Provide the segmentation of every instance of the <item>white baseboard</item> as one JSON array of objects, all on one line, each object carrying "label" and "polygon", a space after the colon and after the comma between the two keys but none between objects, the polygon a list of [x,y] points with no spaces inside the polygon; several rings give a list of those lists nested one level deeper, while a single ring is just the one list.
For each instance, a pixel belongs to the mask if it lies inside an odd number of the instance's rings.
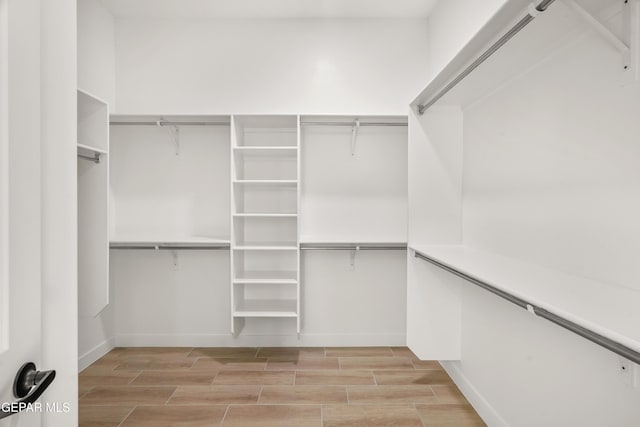
[{"label": "white baseboard", "polygon": [[82,371],[114,348],[115,348],[116,338],[110,338],[97,345],[79,357],[78,362],[78,369],[80,373]]},{"label": "white baseboard", "polygon": [[486,424],[490,427],[508,427],[508,425],[495,409],[481,394],[468,379],[461,370],[459,361],[440,361],[442,366],[457,386],[474,408]]},{"label": "white baseboard", "polygon": [[406,346],[406,334],[373,334],[369,335],[359,334],[300,334],[299,338],[295,335],[259,335],[241,334],[237,337],[227,334],[117,334],[115,340],[115,346],[120,347],[166,346],[187,347],[272,347],[297,346],[303,347],[318,346]]}]

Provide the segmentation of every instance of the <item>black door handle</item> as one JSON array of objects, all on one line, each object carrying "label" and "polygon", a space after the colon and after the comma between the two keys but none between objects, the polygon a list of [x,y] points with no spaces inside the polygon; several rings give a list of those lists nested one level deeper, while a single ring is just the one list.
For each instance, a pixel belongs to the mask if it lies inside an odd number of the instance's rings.
[{"label": "black door handle", "polygon": [[16,375],[13,386],[13,393],[15,398],[20,400],[15,402],[3,404],[0,410],[0,419],[13,415],[27,408],[29,404],[36,402],[37,400],[54,380],[56,374],[55,370],[45,371],[37,371],[34,363],[28,362],[21,367]]}]

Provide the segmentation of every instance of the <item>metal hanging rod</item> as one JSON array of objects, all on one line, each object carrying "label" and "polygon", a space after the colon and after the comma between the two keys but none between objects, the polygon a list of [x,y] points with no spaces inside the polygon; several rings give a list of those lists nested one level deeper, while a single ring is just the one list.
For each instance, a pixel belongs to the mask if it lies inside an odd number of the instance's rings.
[{"label": "metal hanging rod", "polygon": [[90,156],[82,154],[77,154],[77,157],[81,159],[91,161],[97,164],[100,163],[100,155],[101,154],[97,153],[93,155],[95,156]]},{"label": "metal hanging rod", "polygon": [[419,258],[496,295],[526,310],[539,317],[543,318],[615,353],[640,365],[640,352],[630,348],[618,342],[597,333],[536,305],[496,287],[482,280],[442,263],[435,259],[421,253],[415,251],[415,257]]},{"label": "metal hanging rod", "polygon": [[173,245],[169,244],[155,245],[131,245],[125,244],[121,245],[117,244],[110,245],[110,249],[141,250],[168,250],[172,251],[179,250],[228,250],[230,245]]},{"label": "metal hanging rod", "polygon": [[454,78],[443,88],[425,102],[416,106],[420,115],[421,115],[457,85],[510,40],[523,29],[541,13],[545,11],[556,0],[543,0],[536,6],[532,5],[528,10],[527,15],[518,22],[497,41],[486,50],[481,55]]},{"label": "metal hanging rod", "polygon": [[345,244],[329,243],[325,244],[321,243],[300,243],[300,250],[332,250],[358,251],[365,250],[407,250],[407,244]]},{"label": "metal hanging rod", "polygon": [[[352,127],[358,125],[355,121],[353,122],[342,122],[320,121],[301,121],[301,125],[318,126],[339,126]],[[409,125],[407,123],[397,122],[359,122],[359,126],[364,127],[406,127]]]},{"label": "metal hanging rod", "polygon": [[110,125],[117,126],[230,126],[230,123],[226,122],[217,122],[195,121],[173,121],[160,120],[156,121],[110,121]]}]

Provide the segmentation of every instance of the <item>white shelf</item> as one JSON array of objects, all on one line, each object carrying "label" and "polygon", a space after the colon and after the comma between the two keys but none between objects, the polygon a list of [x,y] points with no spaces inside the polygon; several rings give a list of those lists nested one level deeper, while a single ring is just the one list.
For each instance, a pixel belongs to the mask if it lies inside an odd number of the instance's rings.
[{"label": "white shelf", "polygon": [[80,96],[81,102],[88,102],[96,104],[100,104],[102,106],[107,106],[108,104],[106,101],[95,95],[87,91],[77,87],[77,91]]},{"label": "white shelf", "polygon": [[316,238],[302,237],[299,244],[312,245],[350,245],[375,246],[383,246],[406,247],[407,243],[406,241],[396,240],[383,240],[363,239],[331,238],[333,239]]},{"label": "white shelf", "polygon": [[232,217],[245,218],[294,218],[299,215],[295,213],[235,213]]},{"label": "white shelf", "polygon": [[234,153],[241,155],[264,156],[296,155],[298,150],[298,146],[237,146],[233,147]]},{"label": "white shelf", "polygon": [[141,125],[158,126],[158,123],[185,124],[187,125],[192,124],[198,126],[208,125],[226,127],[230,125],[230,116],[224,115],[204,115],[182,114],[121,114],[110,114],[109,118],[111,125]]},{"label": "white shelf", "polygon": [[387,242],[363,242],[353,241],[351,242],[300,242],[300,246],[301,250],[381,250],[407,250],[407,243]]},{"label": "white shelf", "polygon": [[245,300],[239,303],[233,313],[233,317],[278,317],[297,318],[297,302],[294,300],[282,300],[266,299],[264,300]]},{"label": "white shelf", "polygon": [[195,236],[161,236],[157,237],[143,236],[130,236],[128,237],[118,237],[110,239],[110,246],[116,248],[121,248],[170,247],[180,248],[181,247],[224,248],[230,246],[230,240],[226,239]]},{"label": "white shelf", "polygon": [[460,245],[442,246],[420,245],[411,245],[412,249],[441,263],[469,275],[576,324],[637,351],[640,351],[640,292],[636,290],[610,285],[491,253],[479,251],[469,247]]},{"label": "white shelf", "polygon": [[236,184],[261,185],[297,185],[298,181],[296,180],[257,180],[253,179],[251,180],[234,180],[233,183]]},{"label": "white shelf", "polygon": [[296,271],[246,271],[237,274],[237,276],[233,281],[234,284],[298,284]]},{"label": "white shelf", "polygon": [[298,248],[296,242],[248,242],[244,243],[238,244],[232,248],[235,250],[263,250],[267,251],[282,250],[297,250]]},{"label": "white shelf", "polygon": [[99,154],[108,154],[108,151],[106,150],[95,147],[89,145],[78,143],[76,148]]}]

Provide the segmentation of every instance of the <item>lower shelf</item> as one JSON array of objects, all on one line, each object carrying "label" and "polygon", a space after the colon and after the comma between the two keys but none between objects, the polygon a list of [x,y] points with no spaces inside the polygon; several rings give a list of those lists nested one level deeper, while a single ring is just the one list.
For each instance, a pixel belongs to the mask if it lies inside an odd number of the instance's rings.
[{"label": "lower shelf", "polygon": [[485,251],[462,245],[413,245],[416,256],[491,292],[560,326],[592,341],[636,363],[640,363],[640,332],[637,326],[640,322],[640,294],[637,289],[611,285]]},{"label": "lower shelf", "polygon": [[233,313],[233,317],[280,317],[295,318],[298,316],[297,311],[297,300],[291,300],[257,299],[255,300],[245,300],[240,302]]},{"label": "lower shelf", "polygon": [[233,281],[234,284],[297,284],[297,275],[296,271],[243,271],[237,273]]}]

